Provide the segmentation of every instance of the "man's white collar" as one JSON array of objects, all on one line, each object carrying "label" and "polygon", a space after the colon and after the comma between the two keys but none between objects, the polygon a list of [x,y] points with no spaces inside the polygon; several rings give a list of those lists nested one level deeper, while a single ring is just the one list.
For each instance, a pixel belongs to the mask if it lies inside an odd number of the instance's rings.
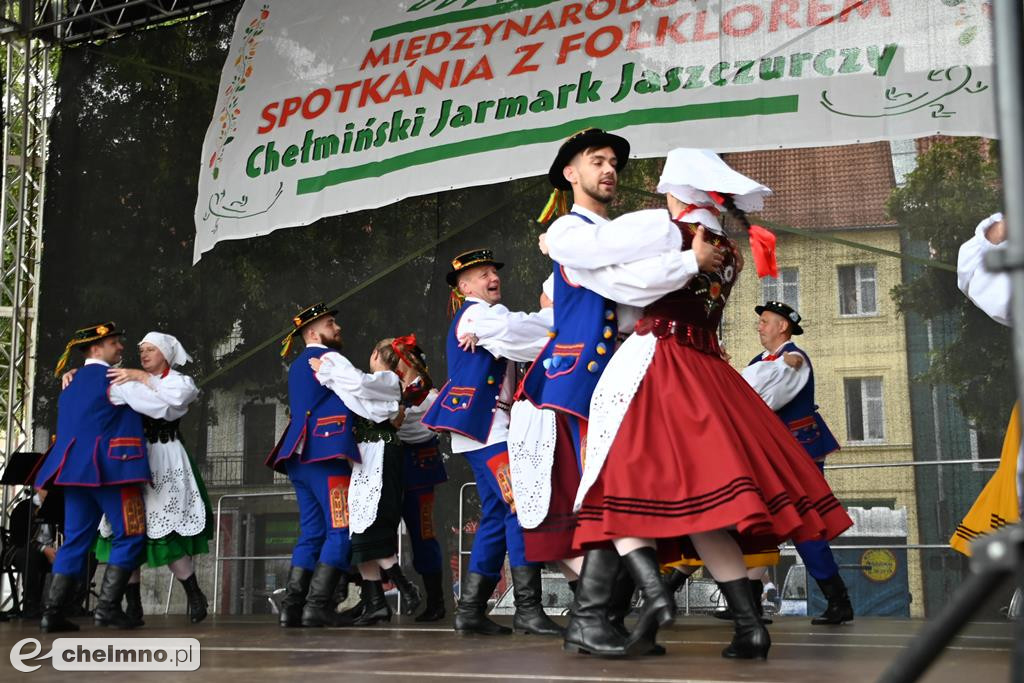
[{"label": "man's white collar", "polygon": [[605,223],[609,221],[608,218],[601,216],[586,208],[576,204],[571,207],[571,212],[579,214],[591,220],[595,223]]},{"label": "man's white collar", "polygon": [[99,364],[110,368],[110,364],[100,359],[93,358],[89,358],[84,361],[84,365]]}]

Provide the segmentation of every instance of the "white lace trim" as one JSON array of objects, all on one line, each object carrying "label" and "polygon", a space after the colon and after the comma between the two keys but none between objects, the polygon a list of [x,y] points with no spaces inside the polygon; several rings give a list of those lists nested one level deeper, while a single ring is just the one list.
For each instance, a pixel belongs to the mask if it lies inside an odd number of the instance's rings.
[{"label": "white lace trim", "polygon": [[[148,444],[148,455],[152,484],[143,488],[146,517],[147,537],[154,539],[162,538],[173,532],[183,536],[195,536],[206,528],[206,509],[184,447],[177,440],[166,443]],[[105,539],[113,536],[113,529],[105,515],[101,520],[99,530]]]},{"label": "white lace trim", "polygon": [[374,442],[362,442],[358,444],[362,462],[353,464],[348,496],[350,534],[362,533],[373,524],[377,516],[383,481],[383,468],[385,444],[382,440]]},{"label": "white lace trim", "polygon": [[508,437],[508,450],[510,462],[510,475],[519,523],[523,528],[533,529],[543,522],[547,515],[551,496],[551,480],[556,438],[556,417],[553,411],[546,409],[538,409],[528,401],[518,401],[511,407],[511,420]]},{"label": "white lace trim", "polygon": [[585,464],[574,506],[574,512],[579,512],[585,496],[600,474],[618,430],[655,354],[657,339],[653,334],[632,334],[614,354],[599,381],[591,399]]}]

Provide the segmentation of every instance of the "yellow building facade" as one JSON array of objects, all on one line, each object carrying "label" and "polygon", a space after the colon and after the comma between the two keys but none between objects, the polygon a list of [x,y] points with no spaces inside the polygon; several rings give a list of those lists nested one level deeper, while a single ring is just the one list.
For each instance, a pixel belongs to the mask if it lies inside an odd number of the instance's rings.
[{"label": "yellow building facade", "polygon": [[[733,289],[723,322],[723,340],[737,370],[763,350],[758,340],[754,307],[768,298],[783,299],[802,314],[804,334],[794,339],[810,356],[814,369],[816,399],[821,413],[841,445],[841,451],[828,459],[829,466],[913,461],[907,349],[904,321],[898,315],[889,291],[901,282],[901,261],[896,258],[813,237],[779,233],[777,251],[781,277],[776,281],[758,281],[746,250],[748,268]],[[908,544],[919,543],[914,475],[912,467],[827,470],[826,476],[836,494],[848,506],[889,506],[907,509]],[[898,253],[901,241],[895,228],[814,232],[816,236],[834,237]],[[907,552],[911,616],[923,616],[921,560],[919,551]]]}]

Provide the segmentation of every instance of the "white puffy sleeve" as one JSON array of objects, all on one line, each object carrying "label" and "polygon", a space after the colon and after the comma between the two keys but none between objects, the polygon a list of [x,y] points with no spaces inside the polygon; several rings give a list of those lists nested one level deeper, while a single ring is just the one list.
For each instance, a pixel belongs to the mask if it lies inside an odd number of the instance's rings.
[{"label": "white puffy sleeve", "polygon": [[553,324],[553,309],[547,308],[534,313],[513,312],[501,304],[490,306],[485,304],[477,304],[473,308],[479,310],[471,311],[475,314],[469,321],[465,321],[468,310],[461,321],[457,333],[457,337],[474,333],[478,339],[478,344],[497,357],[522,362],[533,361],[549,340],[549,332]]},{"label": "white puffy sleeve", "polygon": [[565,266],[591,269],[639,260],[681,248],[681,236],[678,229],[672,222],[667,209],[655,209],[628,213],[602,224],[592,224],[575,215],[570,214],[559,218],[550,226],[546,234],[548,254],[553,260]]},{"label": "white puffy sleeve", "polygon": [[111,384],[108,394],[110,401],[115,405],[127,405],[136,412],[154,419],[175,420],[184,416],[187,411],[187,406],[177,406],[169,403],[147,384],[135,380],[117,385]]},{"label": "white puffy sleeve", "polygon": [[1006,248],[1007,242],[996,245],[987,239],[986,233],[993,224],[1002,219],[1002,214],[997,213],[982,221],[976,229],[976,234],[961,246],[958,255],[957,271],[958,287],[974,304],[996,321],[1007,326],[1011,325],[1010,306],[1011,283],[1007,272],[992,272],[986,269],[984,262],[986,254],[991,251]]},{"label": "white puffy sleeve", "polygon": [[315,375],[319,382],[339,396],[348,408],[359,415],[374,422],[380,422],[394,418],[398,413],[398,404],[401,394],[400,381],[395,373],[388,371],[365,373],[354,366],[347,358],[336,352],[328,352],[320,357],[322,365]]},{"label": "white puffy sleeve", "polygon": [[742,370],[741,375],[761,397],[773,411],[777,411],[792,401],[808,382],[810,375],[810,364],[805,360],[798,369],[791,368],[781,357],[771,361],[762,361],[751,364]]},{"label": "white puffy sleeve", "polygon": [[618,303],[639,307],[649,305],[663,296],[684,287],[699,271],[695,255],[692,250],[680,251],[676,250],[665,252],[660,255],[630,262],[593,269],[563,268],[563,272],[570,281]]}]

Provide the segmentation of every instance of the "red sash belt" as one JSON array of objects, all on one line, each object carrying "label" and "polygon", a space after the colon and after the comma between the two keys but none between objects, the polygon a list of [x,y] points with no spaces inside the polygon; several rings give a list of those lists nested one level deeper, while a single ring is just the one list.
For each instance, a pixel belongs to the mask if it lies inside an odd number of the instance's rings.
[{"label": "red sash belt", "polygon": [[657,317],[644,317],[636,325],[635,332],[641,335],[653,333],[656,338],[663,339],[670,337],[675,337],[676,341],[682,345],[689,346],[700,352],[720,356],[721,348],[715,331],[689,323]]}]

